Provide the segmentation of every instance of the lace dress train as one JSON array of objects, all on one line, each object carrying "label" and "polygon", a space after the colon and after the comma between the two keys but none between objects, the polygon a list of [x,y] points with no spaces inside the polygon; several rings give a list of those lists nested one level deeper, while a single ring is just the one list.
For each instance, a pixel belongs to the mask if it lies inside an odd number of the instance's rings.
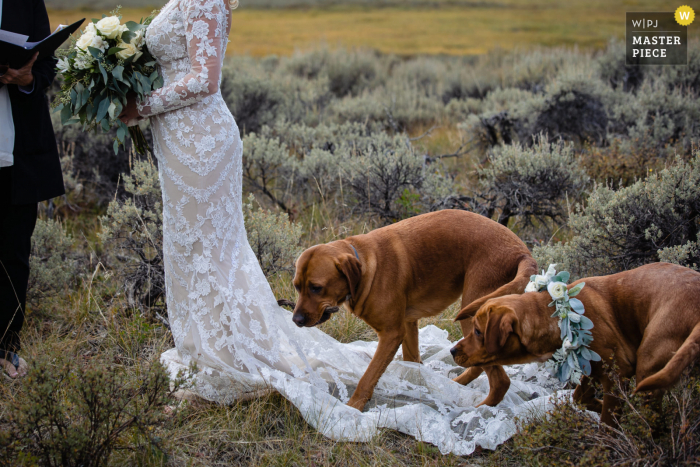
[{"label": "lace dress train", "polygon": [[343,345],[317,329],[298,328],[292,324],[291,313],[278,306],[267,281],[249,245],[243,223],[241,175],[242,144],[238,128],[219,91],[221,68],[226,50],[231,13],[226,0],[170,0],[145,33],[147,44],[165,78],[165,85],[139,105],[140,115],[150,117],[163,197],[163,232],[168,314],[176,346],[160,357],[174,375],[195,360],[200,371],[195,375],[194,390],[207,400],[228,403],[264,388],[274,388],[295,405],[309,423],[325,435],[336,440],[368,441],[383,427],[395,429],[438,446],[442,453],[470,454],[477,445],[490,449],[509,438],[514,431],[513,417],[525,415],[534,406],[544,406],[560,385],[535,364],[508,368],[513,384],[499,407],[473,407],[487,395],[488,384],[484,375],[465,388],[449,379],[462,371],[451,358],[447,333],[431,325],[420,331],[420,346],[424,365],[402,362],[400,352],[380,380],[366,411],[362,413],[345,405],[376,349],[376,343],[360,342]]}]

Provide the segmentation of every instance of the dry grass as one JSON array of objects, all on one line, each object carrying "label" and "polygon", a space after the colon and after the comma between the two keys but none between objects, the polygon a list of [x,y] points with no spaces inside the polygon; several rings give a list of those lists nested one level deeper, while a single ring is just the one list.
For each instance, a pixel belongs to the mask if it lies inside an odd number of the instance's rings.
[{"label": "dry grass", "polygon": [[[464,55],[482,54],[497,48],[509,50],[537,45],[555,46],[574,45],[584,48],[602,48],[611,36],[623,37],[625,11],[674,11],[679,2],[641,0],[633,2],[615,2],[575,0],[565,1],[537,0],[463,3],[444,0],[433,2],[434,6],[401,7],[393,5],[379,8],[362,5],[342,5],[318,8],[255,9],[246,7],[246,1],[242,0],[240,9],[234,13],[228,54],[249,54],[253,56],[276,55],[289,55],[297,49],[304,49],[324,42],[332,46],[365,47],[401,55],[437,54]],[[53,27],[85,17],[98,17],[107,12],[108,8],[62,10],[52,9],[49,13]],[[151,12],[149,8],[127,8],[122,11],[125,18],[137,20]],[[691,35],[697,35],[698,27],[697,22],[689,27]]]}]

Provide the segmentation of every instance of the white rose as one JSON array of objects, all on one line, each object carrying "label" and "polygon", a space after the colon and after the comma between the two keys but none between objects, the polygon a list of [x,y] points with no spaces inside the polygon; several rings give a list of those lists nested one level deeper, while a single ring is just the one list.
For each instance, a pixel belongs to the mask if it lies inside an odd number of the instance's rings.
[{"label": "white rose", "polygon": [[565,283],[561,282],[550,282],[547,287],[547,289],[551,296],[553,300],[557,300],[562,299],[566,296],[567,291],[567,287]]},{"label": "white rose", "polygon": [[86,51],[88,50],[88,46],[92,46],[91,45],[96,35],[94,32],[89,30],[89,28],[86,28],[85,32],[82,34],[76,43],[76,47],[81,50]]},{"label": "white rose", "polygon": [[539,290],[543,287],[547,286],[549,282],[549,278],[547,276],[543,275],[537,275],[535,278],[534,282],[537,287],[537,290]]},{"label": "white rose", "polygon": [[116,53],[116,56],[120,59],[125,60],[134,55],[134,61],[136,61],[141,57],[143,53],[133,44],[123,42],[119,42],[117,47],[124,49]]},{"label": "white rose", "polygon": [[526,287],[525,290],[526,294],[528,292],[536,292],[538,291],[537,284],[536,286],[535,282],[529,282]]},{"label": "white rose", "polygon": [[119,18],[115,16],[109,16],[111,17],[106,17],[97,22],[95,26],[97,30],[109,39],[115,39],[121,30],[121,24]]},{"label": "white rose", "polygon": [[134,33],[136,35],[131,39],[130,43],[134,45],[139,48],[142,46],[144,39],[144,30],[140,29]]},{"label": "white rose", "polygon": [[112,102],[111,102],[109,107],[108,108],[108,113],[111,119],[114,119],[115,117],[116,105]]},{"label": "white rose", "polygon": [[70,65],[68,60],[64,58],[60,58],[62,59],[59,59],[56,66],[59,71],[63,74],[64,74],[70,69]]}]

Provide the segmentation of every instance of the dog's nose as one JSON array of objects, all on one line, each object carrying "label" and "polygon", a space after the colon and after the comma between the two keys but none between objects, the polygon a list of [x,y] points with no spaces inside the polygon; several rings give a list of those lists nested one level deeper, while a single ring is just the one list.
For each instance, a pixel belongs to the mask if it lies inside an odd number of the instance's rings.
[{"label": "dog's nose", "polygon": [[293,317],[293,322],[299,327],[303,327],[306,321],[306,318],[301,314],[294,314]]},{"label": "dog's nose", "polygon": [[457,348],[456,346],[450,349],[451,356],[455,357],[457,352]]}]

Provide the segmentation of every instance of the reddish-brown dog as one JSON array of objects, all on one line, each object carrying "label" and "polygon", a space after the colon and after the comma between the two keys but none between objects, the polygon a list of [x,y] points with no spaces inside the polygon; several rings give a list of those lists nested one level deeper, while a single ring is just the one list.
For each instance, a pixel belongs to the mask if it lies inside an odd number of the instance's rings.
[{"label": "reddish-brown dog", "polygon": [[[507,228],[485,217],[464,211],[444,210],[411,218],[369,233],[309,248],[298,258],[293,283],[299,294],[292,319],[299,326],[314,326],[328,320],[342,303],[354,314],[362,319],[378,333],[378,349],[347,405],[362,410],[370,398],[379,379],[401,345],[405,361],[420,362],[417,321],[421,318],[436,315],[460,298],[466,310],[476,310],[487,298],[522,292],[537,266],[523,242]],[[501,367],[488,367],[467,370],[455,380],[465,385],[485,370],[489,376],[490,392],[484,403],[490,405],[501,400],[511,383]],[[465,336],[471,331],[471,323],[467,319],[461,324]]]},{"label": "reddish-brown dog", "polygon": [[[678,380],[683,370],[696,359],[700,351],[700,273],[687,268],[666,263],[656,263],[613,275],[586,278],[573,283],[585,282],[585,286],[577,297],[583,302],[586,316],[593,321],[593,341],[589,347],[599,354],[604,362],[610,362],[614,356],[620,375],[626,378],[636,376],[637,386],[635,392],[667,389]],[[487,300],[473,318],[473,330],[451,350],[455,360],[461,366],[505,365],[547,360],[562,344],[557,318],[552,318],[551,298],[548,292],[504,296]],[[605,372],[602,362],[593,362],[590,379],[585,378],[574,392],[574,398],[583,403],[591,410],[601,411],[601,421],[613,424],[613,413],[618,401],[609,394],[612,383]],[[605,394],[602,403],[595,399],[590,380],[601,381]]]}]

